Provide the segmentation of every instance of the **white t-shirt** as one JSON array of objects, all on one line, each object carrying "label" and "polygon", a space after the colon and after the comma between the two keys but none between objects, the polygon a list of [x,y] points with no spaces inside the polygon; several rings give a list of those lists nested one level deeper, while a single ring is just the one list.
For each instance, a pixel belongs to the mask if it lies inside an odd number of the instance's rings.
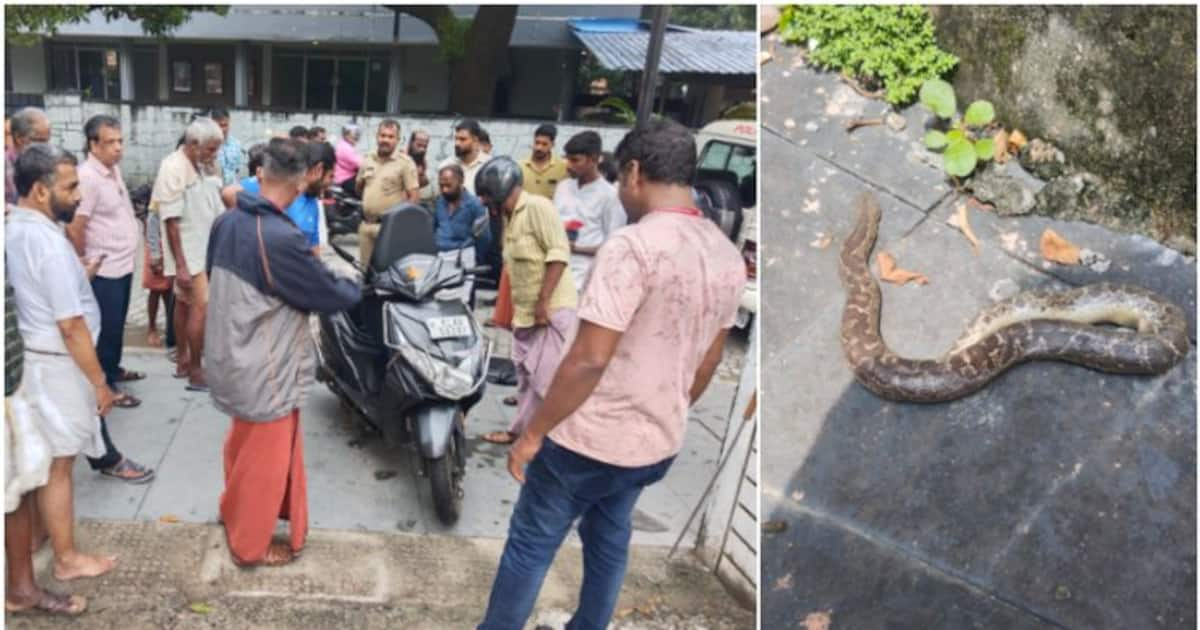
[{"label": "white t-shirt", "polygon": [[[577,178],[571,178],[561,181],[556,188],[553,201],[564,224],[573,219],[583,222],[574,244],[587,247],[598,247],[608,240],[617,229],[626,225],[627,217],[615,187],[601,176],[581,187]],[[595,256],[572,253],[569,265],[578,291],[582,290]]]},{"label": "white t-shirt", "polygon": [[[464,187],[473,194],[475,194],[475,179],[478,172],[486,162],[492,158],[491,154],[479,152],[476,157],[475,161],[469,164],[465,163],[462,159],[456,156],[452,156],[442,161],[438,166],[438,170],[452,164],[457,164],[464,170]],[[436,172],[429,174],[427,170],[427,174],[433,182],[437,181],[438,173]]]},{"label": "white t-shirt", "polygon": [[6,262],[9,279],[16,301],[19,328],[25,346],[28,350],[62,354],[68,353],[57,322],[83,316],[95,345],[101,328],[100,311],[86,272],[73,247],[66,237],[64,227],[35,210],[13,207],[6,224]]}]

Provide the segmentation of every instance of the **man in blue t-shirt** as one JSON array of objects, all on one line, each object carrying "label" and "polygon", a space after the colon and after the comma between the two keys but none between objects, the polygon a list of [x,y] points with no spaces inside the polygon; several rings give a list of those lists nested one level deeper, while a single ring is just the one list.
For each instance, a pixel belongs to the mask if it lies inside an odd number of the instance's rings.
[{"label": "man in blue t-shirt", "polygon": [[[487,211],[478,198],[464,187],[464,170],[457,164],[447,164],[438,170],[438,183],[440,194],[435,200],[434,225],[434,234],[440,257],[455,262],[460,260],[464,268],[474,267],[477,259],[482,259],[482,253],[487,252],[490,245],[490,231],[485,223],[484,231],[477,239],[472,231],[475,223],[481,217],[488,217]],[[473,280],[469,278],[463,287],[463,293],[472,309],[474,305]]]},{"label": "man in blue t-shirt", "polygon": [[[335,154],[333,148],[327,143],[310,142],[305,145],[308,168],[305,175],[306,188],[285,211],[305,236],[314,253],[319,255],[322,244],[320,224],[322,214],[319,201],[333,181]],[[231,199],[236,199],[236,193],[241,190],[259,194],[259,179],[255,174],[226,189],[226,204]],[[255,163],[251,155],[251,172],[255,173]]]}]

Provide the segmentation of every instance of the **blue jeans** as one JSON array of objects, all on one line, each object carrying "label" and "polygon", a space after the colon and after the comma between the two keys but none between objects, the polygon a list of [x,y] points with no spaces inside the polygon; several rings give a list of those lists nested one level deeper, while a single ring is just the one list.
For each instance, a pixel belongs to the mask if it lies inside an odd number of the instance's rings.
[{"label": "blue jeans", "polygon": [[625,573],[631,536],[633,508],[643,488],[662,479],[673,461],[673,457],[649,466],[630,468],[614,466],[572,452],[547,439],[538,454],[526,469],[526,477],[511,519],[509,533],[490,596],[487,612],[478,630],[521,630],[531,613],[544,578],[558,549],[576,518],[580,517],[578,529],[582,540],[584,572],[578,607],[566,630],[604,630],[612,617]]}]

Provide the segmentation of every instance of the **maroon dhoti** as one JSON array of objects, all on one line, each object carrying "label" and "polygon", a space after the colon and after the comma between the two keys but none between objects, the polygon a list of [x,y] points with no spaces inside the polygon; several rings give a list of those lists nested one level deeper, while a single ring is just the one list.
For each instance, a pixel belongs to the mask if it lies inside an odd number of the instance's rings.
[{"label": "maroon dhoti", "polygon": [[224,447],[225,490],[220,498],[220,514],[226,530],[228,545],[235,559],[244,565],[263,561],[279,518],[290,522],[290,545],[293,552],[298,552],[303,548],[307,532],[307,507],[306,480],[303,462],[303,446],[298,409],[290,414],[269,422],[251,422],[235,417]]}]

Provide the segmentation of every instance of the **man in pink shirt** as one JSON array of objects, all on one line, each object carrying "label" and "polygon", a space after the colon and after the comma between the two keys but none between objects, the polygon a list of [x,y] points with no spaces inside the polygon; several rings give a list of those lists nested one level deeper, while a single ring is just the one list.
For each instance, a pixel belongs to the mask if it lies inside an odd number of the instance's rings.
[{"label": "man in pink shirt", "polygon": [[508,537],[481,630],[516,630],[524,626],[555,553],[577,517],[584,556],[584,576],[579,605],[567,629],[596,629],[608,627],[623,580],[632,530],[632,510],[643,488],[663,478],[682,445],[688,409],[704,392],[719,361],[728,330],[733,326],[745,278],[744,261],[730,241],[693,206],[691,185],[696,166],[695,140],[687,129],[671,121],[654,121],[633,129],[618,145],[619,195],[631,224],[616,231],[598,250],[578,309],[579,329],[541,405],[509,452],[509,471],[523,486],[511,519]]},{"label": "man in pink shirt", "polygon": [[[87,121],[84,129],[87,157],[78,170],[80,183],[81,201],[74,218],[67,227],[67,234],[78,255],[91,262],[99,261],[98,271],[91,282],[101,317],[101,329],[95,348],[109,388],[118,394],[113,403],[115,407],[130,408],[139,406],[142,401],[120,388],[120,383],[143,379],[144,374],[119,367],[123,350],[123,336],[130,299],[135,260],[140,242],[140,228],[118,165],[123,155],[123,140],[119,119],[105,115],[97,115]],[[122,456],[113,444],[103,417],[100,424],[107,452],[102,458],[89,458],[92,469],[129,482],[149,482],[154,472]]]},{"label": "man in pink shirt", "polygon": [[342,137],[335,146],[335,154],[334,183],[351,193],[355,190],[354,182],[363,160],[363,156],[358,152],[356,145],[359,140],[361,132],[357,125],[347,123],[342,130]]}]

